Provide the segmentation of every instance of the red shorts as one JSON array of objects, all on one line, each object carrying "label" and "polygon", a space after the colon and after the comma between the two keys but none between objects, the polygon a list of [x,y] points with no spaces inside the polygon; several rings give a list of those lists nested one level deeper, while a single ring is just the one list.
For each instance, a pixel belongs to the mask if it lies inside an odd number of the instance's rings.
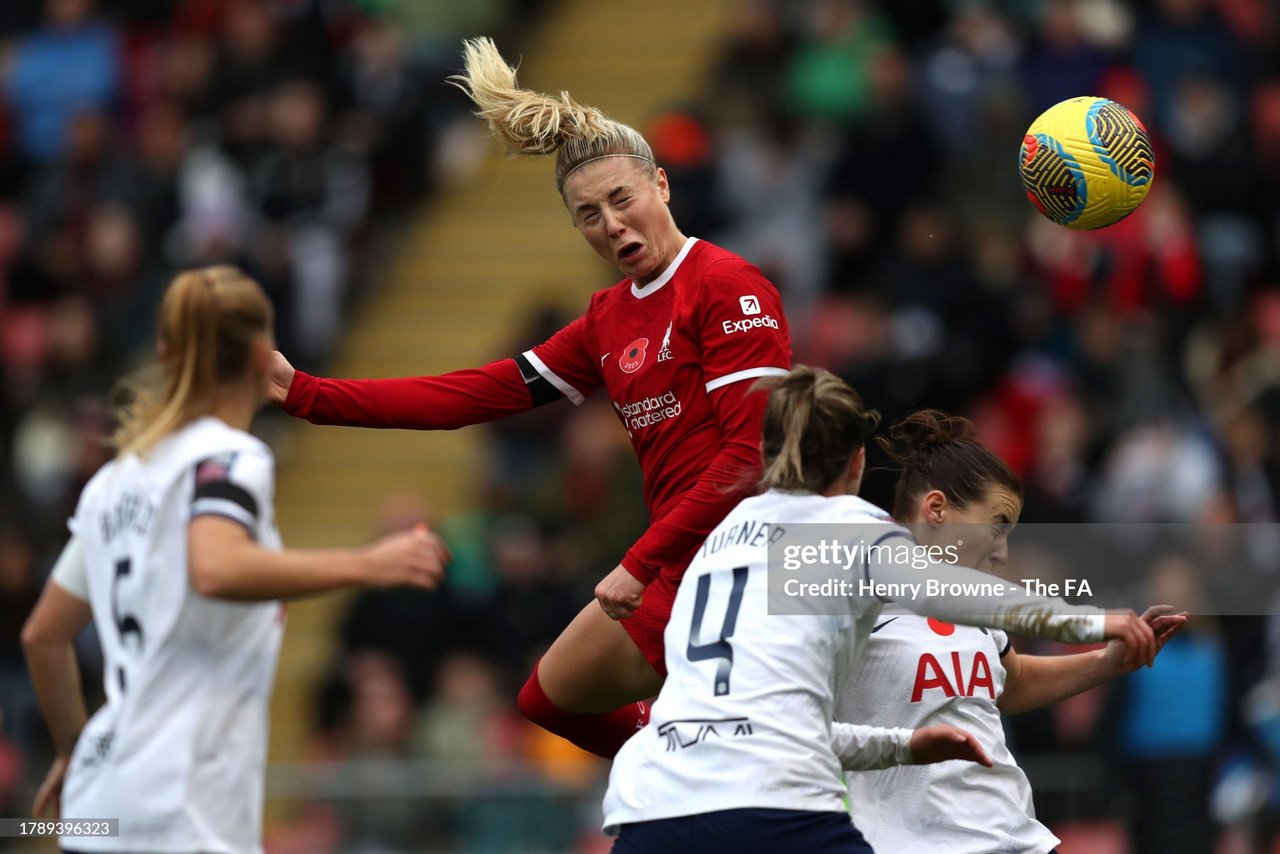
[{"label": "red shorts", "polygon": [[665,679],[667,672],[665,661],[664,631],[669,619],[680,581],[688,567],[684,565],[664,568],[655,580],[645,588],[640,606],[630,617],[623,619],[621,623],[639,650],[654,669]]}]

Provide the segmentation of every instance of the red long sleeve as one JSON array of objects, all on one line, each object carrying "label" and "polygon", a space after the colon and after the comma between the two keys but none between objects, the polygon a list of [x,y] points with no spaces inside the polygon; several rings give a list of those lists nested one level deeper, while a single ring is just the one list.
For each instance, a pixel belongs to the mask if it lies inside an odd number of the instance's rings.
[{"label": "red long sleeve", "polygon": [[660,518],[653,520],[649,528],[624,556],[622,564],[630,573],[645,584],[651,583],[663,567],[680,566],[690,560],[707,536],[742,499],[754,492],[761,465],[759,446],[767,394],[751,391],[752,380],[731,383],[711,394],[711,401],[722,435],[719,451],[691,489]]},{"label": "red long sleeve", "polygon": [[460,370],[439,376],[386,379],[334,379],[317,377],[297,371],[283,407],[286,412],[316,424],[384,428],[448,430],[492,420],[533,408],[534,402],[514,359],[504,359],[477,369]]}]

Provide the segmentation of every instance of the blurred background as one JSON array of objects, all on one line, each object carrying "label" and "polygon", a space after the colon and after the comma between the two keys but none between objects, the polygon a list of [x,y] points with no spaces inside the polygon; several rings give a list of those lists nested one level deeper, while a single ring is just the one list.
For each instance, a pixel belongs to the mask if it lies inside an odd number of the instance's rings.
[{"label": "blurred background", "polygon": [[[927,404],[966,414],[1026,482],[1025,521],[1275,522],[1280,504],[1280,8],[1268,0],[662,0],[630,5],[568,0],[3,0],[0,15],[0,815],[24,816],[51,755],[18,648],[18,632],[66,536],[64,523],[87,477],[106,460],[112,381],[150,355],[157,298],[175,270],[220,261],[240,263],[262,282],[278,307],[280,347],[301,367],[346,376],[414,375],[473,366],[541,342],[615,279],[569,225],[546,161],[506,160],[445,77],[457,69],[462,36],[492,34],[531,87],[571,93],[644,130],[673,182],[672,208],[684,232],[728,246],[763,268],[784,294],[798,361],[837,370],[890,420]],[[259,425],[279,458],[278,514],[288,545],[351,545],[427,517],[446,537],[456,559],[441,593],[374,593],[293,603],[273,710],[267,841],[270,852],[603,851],[598,804],[608,766],[522,721],[513,700],[530,667],[645,525],[637,465],[606,401],[594,400],[446,435],[311,427],[268,412]],[[1280,811],[1280,625],[1264,617],[1196,617],[1154,668],[1039,713],[1008,719],[1011,740],[1036,789],[1038,814],[1064,839],[1063,852],[1273,852]],[[1158,159],[1154,190],[1135,215],[1099,233],[1074,233],[1043,220],[1023,196],[1015,165],[1027,124],[1053,102],[1086,93],[1111,97],[1137,112],[1151,132]],[[1175,561],[1161,568],[1150,597],[1197,601],[1197,576]],[[94,637],[80,644],[87,692],[101,696]],[[874,472],[863,495],[886,503],[892,473]]]}]

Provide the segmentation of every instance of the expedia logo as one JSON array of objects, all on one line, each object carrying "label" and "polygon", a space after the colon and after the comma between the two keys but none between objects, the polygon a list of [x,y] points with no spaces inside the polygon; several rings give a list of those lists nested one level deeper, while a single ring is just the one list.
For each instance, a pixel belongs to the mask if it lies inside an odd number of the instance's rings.
[{"label": "expedia logo", "polygon": [[761,308],[758,297],[751,295],[739,297],[740,305],[742,311],[745,316],[751,316],[760,314]]},{"label": "expedia logo", "polygon": [[644,364],[649,338],[641,337],[629,344],[623,351],[618,363],[621,370],[629,374],[638,370]]},{"label": "expedia logo", "polygon": [[766,327],[779,330],[779,322],[769,314],[736,321],[723,321],[722,326],[725,335],[748,331],[752,329]]}]

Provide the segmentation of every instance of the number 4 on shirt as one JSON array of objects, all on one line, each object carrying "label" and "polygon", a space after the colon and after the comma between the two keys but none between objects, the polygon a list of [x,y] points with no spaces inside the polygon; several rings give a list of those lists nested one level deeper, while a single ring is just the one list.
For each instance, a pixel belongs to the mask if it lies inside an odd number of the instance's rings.
[{"label": "number 4 on shirt", "polygon": [[698,578],[692,623],[687,648],[687,656],[690,661],[721,660],[714,678],[714,696],[723,696],[730,692],[730,674],[733,663],[733,649],[728,639],[733,636],[749,569],[746,565],[732,569],[733,581],[723,624],[717,641],[701,644],[694,642],[701,635],[701,626],[708,602],[711,575],[704,575]]}]

